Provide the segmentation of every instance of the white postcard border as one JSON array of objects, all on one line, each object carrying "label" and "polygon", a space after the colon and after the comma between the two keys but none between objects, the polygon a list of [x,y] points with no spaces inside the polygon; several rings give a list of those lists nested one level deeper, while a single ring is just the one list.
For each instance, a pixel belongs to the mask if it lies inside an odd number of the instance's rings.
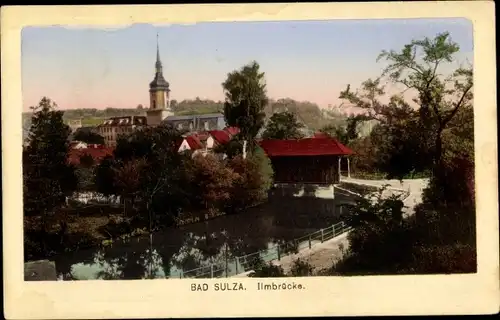
[{"label": "white postcard border", "polygon": [[[495,53],[495,40],[494,3],[485,1],[441,1],[433,2],[279,4],[182,5],[166,6],[159,5],[125,6],[44,6],[2,7],[1,16],[2,112],[3,214],[5,317],[11,319],[111,318],[196,317],[371,315],[467,314],[497,312],[499,303],[498,220]],[[136,23],[164,24],[183,23],[190,24],[202,21],[243,21],[290,20],[424,18],[464,17],[472,21],[474,29],[474,43],[475,139],[478,273],[467,275],[322,277],[275,279],[237,279],[247,287],[248,291],[218,292],[191,292],[190,283],[211,283],[232,282],[232,279],[93,281],[63,282],[23,282],[23,268],[22,169],[21,165],[22,143],[21,121],[22,105],[21,82],[21,30],[24,26],[63,25],[87,26],[97,28],[124,26]],[[270,283],[282,281],[301,283],[307,288],[299,291],[256,291],[256,282]]]}]

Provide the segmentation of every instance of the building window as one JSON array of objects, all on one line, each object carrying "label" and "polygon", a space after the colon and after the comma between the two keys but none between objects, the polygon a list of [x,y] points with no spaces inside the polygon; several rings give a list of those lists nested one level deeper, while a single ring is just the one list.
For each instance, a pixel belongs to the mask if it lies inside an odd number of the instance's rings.
[{"label": "building window", "polygon": [[204,124],[204,128],[207,132],[209,129],[209,125],[208,121],[205,121]]}]

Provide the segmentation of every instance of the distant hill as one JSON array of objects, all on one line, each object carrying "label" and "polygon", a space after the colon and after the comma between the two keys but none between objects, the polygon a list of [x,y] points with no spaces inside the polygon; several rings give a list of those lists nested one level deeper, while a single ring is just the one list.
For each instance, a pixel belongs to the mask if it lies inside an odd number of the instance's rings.
[{"label": "distant hill", "polygon": [[[288,98],[271,100],[265,110],[266,115],[268,119],[276,111],[287,110],[296,114],[299,120],[307,126],[311,130],[317,130],[326,125],[332,124],[337,125],[344,123],[347,115],[339,112],[333,109],[321,109],[317,104],[306,101],[298,101]],[[115,108],[97,109],[93,108],[73,109],[65,110],[63,118],[66,120],[73,120],[82,119],[83,126],[91,126],[99,124],[106,118],[130,115],[146,115],[146,109],[141,104],[135,108]],[[180,101],[174,100],[171,101],[171,108],[175,115],[190,115],[223,112],[223,101],[216,101],[197,98],[193,99],[188,99]],[[24,128],[26,128],[26,120],[31,117],[31,113],[23,113]]]}]

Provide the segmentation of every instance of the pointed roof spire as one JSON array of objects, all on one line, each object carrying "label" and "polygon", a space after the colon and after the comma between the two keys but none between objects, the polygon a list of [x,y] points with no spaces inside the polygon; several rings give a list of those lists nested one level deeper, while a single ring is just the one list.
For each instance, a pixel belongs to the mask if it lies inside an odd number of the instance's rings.
[{"label": "pointed roof spire", "polygon": [[157,31],[157,60],[156,58],[157,62],[160,62],[159,47],[159,35]]},{"label": "pointed roof spire", "polygon": [[169,91],[169,83],[164,79],[162,69],[162,64],[160,59],[159,46],[159,35],[157,31],[157,56],[155,66],[156,71],[154,80],[150,83],[150,89],[164,89],[168,91]]},{"label": "pointed roof spire", "polygon": [[160,59],[159,46],[159,36],[157,31],[157,54],[155,66],[156,67],[156,71],[157,73],[161,73],[162,71],[162,64]]}]

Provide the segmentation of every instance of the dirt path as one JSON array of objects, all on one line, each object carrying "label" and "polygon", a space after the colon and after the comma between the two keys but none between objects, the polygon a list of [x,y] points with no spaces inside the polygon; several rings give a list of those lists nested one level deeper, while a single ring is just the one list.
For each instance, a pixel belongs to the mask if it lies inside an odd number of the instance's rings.
[{"label": "dirt path", "polygon": [[296,254],[285,256],[280,261],[274,260],[273,264],[281,266],[285,273],[289,273],[294,261],[298,259],[309,263],[313,268],[313,274],[323,269],[330,267],[343,256],[348,247],[347,232],[341,235],[327,241],[314,245],[311,249],[307,248],[302,250]]},{"label": "dirt path", "polygon": [[[422,201],[422,197],[423,191],[428,185],[429,179],[415,179],[393,180],[366,180],[343,177],[342,176],[341,181],[344,182],[370,186],[381,187],[388,184],[388,190],[386,191],[397,190],[403,191],[409,193],[407,197],[403,201],[405,205],[404,211],[406,216],[413,214],[414,210],[414,207]],[[387,194],[390,195],[390,192]]]}]

